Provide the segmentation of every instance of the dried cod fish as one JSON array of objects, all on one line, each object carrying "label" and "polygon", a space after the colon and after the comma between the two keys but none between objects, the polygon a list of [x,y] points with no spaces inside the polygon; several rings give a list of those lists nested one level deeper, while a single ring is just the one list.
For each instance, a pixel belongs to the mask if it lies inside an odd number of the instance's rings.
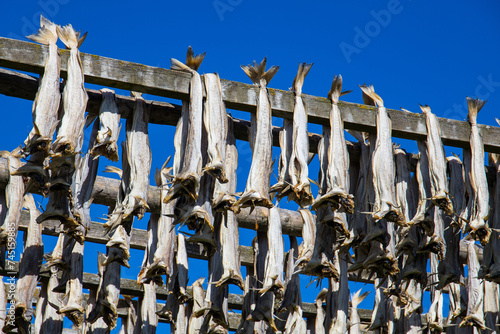
[{"label": "dried cod fish", "polygon": [[314,210],[321,206],[330,205],[333,210],[342,210],[347,213],[353,213],[354,207],[353,196],[348,194],[349,186],[349,158],[346,144],[344,136],[344,128],[338,103],[342,87],[342,77],[339,75],[334,77],[331,89],[328,95],[333,104],[330,113],[330,132],[328,150],[328,167],[326,177],[327,188],[324,191],[313,203],[312,208]]},{"label": "dried cod fish", "polygon": [[309,146],[309,141],[307,129],[307,109],[305,104],[302,99],[302,88],[304,80],[313,64],[301,63],[293,83],[293,88],[295,99],[293,118],[293,144],[291,158],[289,164],[289,174],[290,174],[293,193],[288,198],[293,200],[298,203],[300,207],[306,207],[312,204],[313,198],[310,187],[310,182],[308,176]]},{"label": "dried cod fish", "polygon": [[484,289],[483,294],[484,298],[483,303],[483,307],[484,317],[485,321],[486,333],[494,333],[498,330],[496,330],[498,320],[499,304],[499,293],[497,284],[489,281],[483,281],[483,287]]},{"label": "dried cod fish", "polygon": [[[270,193],[275,193],[278,200],[291,194],[292,192],[292,181],[290,173],[292,151],[293,149],[293,121],[288,119],[283,119],[283,126],[279,134],[280,156],[278,163],[278,182],[270,188]],[[256,125],[255,116],[252,119],[252,126]],[[249,138],[249,142],[251,143],[251,148],[254,144],[252,138]]]},{"label": "dried cod fish", "polygon": [[312,214],[309,210],[305,209],[299,209],[299,213],[301,214],[303,220],[302,235],[303,241],[299,247],[298,258],[293,266],[301,267],[307,264],[311,259],[313,255],[314,248],[316,235],[316,224],[314,218]]},{"label": "dried cod fish", "polygon": [[185,238],[181,233],[177,237],[177,251],[176,255],[177,275],[177,281],[176,286],[174,291],[180,303],[185,303],[189,298],[187,293],[188,273],[189,266],[188,263],[188,259],[185,242]]},{"label": "dried cod fish", "polygon": [[[444,240],[446,240],[446,246],[443,259],[439,263],[438,270],[439,288],[443,287],[450,283],[459,283],[461,267],[459,259],[461,232],[460,225],[455,222],[452,217],[446,216],[444,219]],[[465,202],[465,193],[463,169],[461,161],[457,157],[453,156],[447,158],[448,169],[450,177],[449,184],[450,195],[453,207],[458,215],[462,212]]]},{"label": "dried cod fish", "polygon": [[203,94],[201,78],[197,71],[206,54],[194,55],[193,50],[189,46],[185,65],[173,58],[171,60],[171,68],[175,70],[185,71],[191,74],[190,89],[190,98],[189,102],[183,101],[182,113],[177,126],[174,141],[176,152],[174,159],[174,179],[168,193],[164,198],[164,202],[167,203],[173,199],[181,196],[188,200],[197,200],[202,172],[202,154],[201,150],[203,119]]},{"label": "dried cod fish", "polygon": [[19,148],[11,152],[3,151],[0,152],[0,158],[6,158],[8,163],[9,177],[8,182],[5,188],[5,202],[7,209],[4,219],[0,228],[0,246],[4,246],[16,239],[23,203],[23,199],[25,188],[22,176],[12,174],[21,166],[21,154]]},{"label": "dried cod fish", "polygon": [[[347,263],[345,259],[345,251],[338,249],[335,253],[335,265],[340,275],[339,276],[338,282],[331,278],[329,278],[329,289],[332,290],[329,296],[329,303],[327,302],[329,306],[332,321],[329,330],[330,333],[346,333],[347,331],[348,314],[349,304],[349,292],[347,272]],[[340,213],[344,215],[346,213]]]},{"label": "dried cod fish", "polygon": [[265,272],[263,286],[259,293],[262,295],[269,291],[273,292],[277,300],[282,300],[284,292],[283,272],[284,264],[284,260],[283,256],[284,252],[284,244],[282,234],[282,226],[278,207],[274,206],[269,210],[267,236],[269,248],[266,256],[265,267]]},{"label": "dried cod fish", "polygon": [[392,126],[391,120],[380,96],[375,93],[373,87],[359,86],[364,93],[372,99],[378,105],[377,114],[377,134],[372,160],[373,184],[375,191],[375,199],[373,212],[372,216],[375,221],[385,218],[399,226],[406,226],[402,212],[397,206],[394,183],[395,177],[392,142],[391,140]]},{"label": "dried cod fish", "polygon": [[[107,261],[120,261],[124,265],[128,267],[130,236],[134,215],[141,219],[147,208],[149,208],[146,202],[149,185],[149,174],[151,166],[151,153],[149,145],[148,127],[149,109],[145,107],[145,102],[139,93],[132,92],[136,102],[132,123],[127,120],[127,139],[122,144],[122,166],[120,190],[118,194],[117,203],[109,219],[104,225],[108,230],[111,237],[106,246],[120,249],[124,256],[117,258],[108,258]],[[115,168],[110,170],[116,171],[119,169]]]},{"label": "dried cod fish", "polygon": [[158,321],[158,317],[156,313],[156,285],[154,281],[150,281],[152,282],[142,284],[144,291],[143,296],[139,297],[139,302],[137,318],[136,322],[136,331],[137,333],[140,329],[140,333],[148,334],[152,334],[156,333],[157,325]]},{"label": "dried cod fish", "polygon": [[39,151],[43,152],[40,158],[32,162],[42,167],[43,160],[48,154],[57,124],[59,106],[61,97],[60,90],[60,59],[56,43],[58,39],[57,25],[47,20],[42,14],[40,17],[40,28],[36,34],[28,36],[27,38],[34,41],[48,46],[48,55],[45,63],[44,70],[33,105],[33,128],[24,143],[25,147],[23,149],[25,155],[30,155]]},{"label": "dried cod fish", "polygon": [[207,150],[209,161],[203,168],[204,172],[208,173],[215,179],[222,183],[228,182],[225,166],[224,159],[226,155],[226,144],[228,133],[228,118],[224,103],[222,99],[222,94],[219,76],[215,73],[204,74],[205,87],[207,94],[203,116],[204,125],[207,133],[207,141],[208,143]]},{"label": "dried cod fish", "polygon": [[467,285],[468,299],[467,314],[460,324],[460,327],[474,326],[479,330],[485,330],[483,302],[484,294],[481,280],[477,276],[479,268],[479,263],[475,245],[473,240],[464,240],[467,245],[467,262],[468,270]]},{"label": "dried cod fish", "polygon": [[203,318],[201,315],[197,317],[194,315],[200,312],[204,307],[204,303],[205,293],[202,285],[204,281],[204,278],[200,278],[194,282],[192,286],[193,290],[193,300],[192,315],[189,320],[188,334],[198,334],[203,323]]},{"label": "dried cod fish", "polygon": [[327,295],[328,293],[328,289],[324,288],[325,289],[322,289],[318,295],[315,300],[316,310],[315,329],[315,333],[318,334],[325,334],[325,323],[326,315],[325,310],[323,306],[323,304],[326,300]]},{"label": "dried cod fish", "polygon": [[[83,333],[90,334],[107,334],[109,331],[108,326],[101,317],[94,323],[85,322],[83,328]],[[97,304],[97,290],[89,290],[89,297],[87,301],[86,314],[90,314]]]},{"label": "dried cod fish", "polygon": [[78,49],[86,38],[86,33],[80,37],[80,32],[75,32],[71,24],[62,28],[57,25],[57,32],[60,39],[70,51],[67,68],[67,78],[62,96],[64,113],[60,125],[56,139],[52,145],[52,150],[56,156],[70,156],[76,154],[77,148],[82,145],[78,142],[83,139],[83,130],[85,123],[85,111],[88,99],[84,84],[84,77],[81,59]]},{"label": "dried cod fish", "polygon": [[[138,281],[143,282],[147,279],[157,279],[164,273],[167,277],[167,281],[173,274],[173,269],[175,257],[174,250],[175,246],[174,211],[175,202],[174,201],[167,203],[161,202],[161,213],[158,218],[157,237],[157,245],[154,251],[152,262],[147,264],[147,267],[141,269],[138,277]],[[165,167],[169,160],[168,158],[160,170],[156,168],[155,177],[156,185],[161,188],[161,198],[163,199],[166,195],[168,191],[168,181],[171,177],[170,172],[170,168]]]},{"label": "dried cod fish", "polygon": [[39,333],[49,333],[60,334],[63,330],[63,315],[58,313],[57,311],[60,306],[63,293],[54,292],[54,289],[59,285],[59,281],[57,273],[58,269],[55,267],[51,267],[49,279],[47,283],[42,281],[40,297],[37,303],[36,310],[37,319],[42,320],[35,324],[35,328],[39,329]]},{"label": "dried cod fish", "polygon": [[371,217],[365,213],[370,211],[370,207],[368,199],[369,182],[371,183],[370,175],[371,165],[370,145],[368,141],[369,134],[351,131],[350,133],[358,140],[360,147],[359,169],[355,192],[354,201],[356,209],[352,215],[350,215],[349,226],[350,238],[346,243],[351,245],[355,257],[355,261],[351,266],[349,271],[355,271],[361,269],[366,258],[369,250],[367,245],[361,245],[361,241],[365,238],[368,232],[368,227],[371,223]]},{"label": "dried cod fish", "polygon": [[120,116],[116,100],[114,91],[106,88],[100,90],[102,96],[102,100],[99,113],[100,129],[98,134],[96,143],[92,146],[91,153],[94,157],[104,156],[112,161],[118,161],[119,158],[117,142],[120,130]]},{"label": "dried cod fish", "polygon": [[468,120],[471,126],[471,135],[470,139],[471,149],[471,184],[474,194],[474,200],[472,214],[469,222],[469,226],[471,230],[471,234],[485,246],[488,242],[491,232],[487,221],[490,213],[488,185],[484,168],[484,149],[482,140],[477,123],[477,115],[486,102],[484,101],[467,97],[468,111]]},{"label": "dried cod fish", "polygon": [[28,227],[24,249],[19,265],[19,278],[17,282],[13,303],[15,304],[16,324],[22,330],[29,332],[29,327],[34,312],[32,306],[32,299],[35,293],[41,264],[43,257],[42,227],[36,221],[37,216],[41,213],[36,208],[35,202],[31,194],[24,195],[24,206],[29,210],[30,216],[30,221]]},{"label": "dried cod fish", "polygon": [[111,330],[117,326],[118,308],[117,310],[120,294],[120,283],[121,265],[117,262],[106,263],[108,258],[113,256],[117,251],[116,249],[110,248],[107,255],[99,253],[98,256],[98,270],[100,278],[99,285],[97,292],[97,301],[96,305],[88,315],[86,321],[93,324],[101,317]]},{"label": "dried cod fish", "polygon": [[368,291],[361,294],[361,289],[351,296],[351,304],[350,319],[349,334],[361,334],[361,322],[357,309],[358,305],[363,301],[370,292]]},{"label": "dried cod fish", "polygon": [[248,321],[256,322],[253,328],[259,328],[267,326],[274,331],[278,331],[274,319],[274,305],[275,295],[272,291],[268,291],[262,294],[262,282],[264,282],[266,278],[266,273],[268,265],[268,254],[270,250],[266,233],[257,231],[257,237],[253,239],[254,257],[254,271],[257,282],[254,287],[260,291],[256,299],[254,309],[246,319]]},{"label": "dried cod fish", "polygon": [[[220,219],[220,240],[222,257],[223,273],[216,286],[222,286],[226,284],[234,284],[238,286],[243,290],[244,284],[241,272],[241,266],[239,246],[239,229],[235,214],[231,211],[228,210],[216,213],[216,220]],[[237,179],[236,178],[237,163],[238,155],[233,131],[232,130],[232,119],[229,119],[229,130],[226,147],[225,167],[229,181],[225,184],[226,194],[231,194],[236,192]]]},{"label": "dried cod fish", "polygon": [[271,208],[273,205],[269,197],[269,191],[270,175],[272,171],[272,141],[271,104],[267,89],[267,86],[280,67],[273,66],[265,72],[267,59],[265,57],[260,64],[254,61],[253,65],[241,66],[244,71],[258,88],[257,108],[256,113],[251,116],[253,120],[251,131],[252,162],[245,190],[243,194],[234,206],[236,211],[242,208],[260,206]]},{"label": "dried cod fish", "polygon": [[435,205],[441,209],[448,215],[453,215],[453,207],[449,195],[446,171],[446,162],[444,148],[441,139],[441,130],[436,115],[432,113],[430,107],[427,105],[423,106],[419,105],[426,117],[426,125],[428,134],[426,140],[429,159],[429,166],[431,178],[431,186],[432,200]]}]

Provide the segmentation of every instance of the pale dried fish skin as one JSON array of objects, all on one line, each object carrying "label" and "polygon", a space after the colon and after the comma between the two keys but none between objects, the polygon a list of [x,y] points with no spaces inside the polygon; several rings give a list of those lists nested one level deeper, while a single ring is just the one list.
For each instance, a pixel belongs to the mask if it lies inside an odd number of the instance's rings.
[{"label": "pale dried fish skin", "polygon": [[354,205],[353,196],[348,193],[349,187],[349,158],[344,133],[343,121],[338,103],[342,87],[342,77],[339,75],[334,77],[331,89],[328,95],[332,103],[329,119],[330,119],[330,131],[328,151],[328,165],[326,177],[326,181],[327,187],[321,195],[312,203],[312,210],[324,205],[331,205],[333,210],[341,210],[350,214],[354,212]]},{"label": "pale dried fish skin", "polygon": [[274,206],[273,208],[269,209],[267,237],[268,241],[269,249],[267,253],[265,265],[265,273],[263,286],[259,293],[262,295],[269,291],[274,293],[277,300],[281,300],[283,298],[284,290],[283,272],[284,264],[284,245],[282,233],[282,226],[278,207]]},{"label": "pale dried fish skin", "polygon": [[[180,196],[184,196],[189,199],[197,200],[202,172],[202,154],[201,150],[202,140],[203,116],[203,92],[201,78],[196,70],[203,60],[204,54],[193,57],[192,48],[188,48],[188,66],[173,58],[171,60],[171,68],[175,70],[185,71],[191,74],[190,87],[190,97],[189,104],[183,102],[182,122],[178,123],[175,137],[176,141],[182,141],[178,144],[180,148],[181,157],[178,165],[174,165],[174,179],[167,195],[164,199],[165,203]],[[189,58],[194,61],[192,65],[194,68],[190,67]],[[180,131],[178,136],[177,131]]]},{"label": "pale dried fish skin", "polygon": [[29,210],[30,218],[24,250],[19,265],[19,278],[17,282],[14,298],[12,302],[15,304],[16,322],[20,327],[25,328],[29,327],[33,313],[32,304],[32,300],[37,285],[38,277],[43,256],[42,227],[36,222],[36,218],[40,213],[37,209],[33,198],[31,194],[27,194],[24,198],[25,207]]},{"label": "pale dried fish skin", "polygon": [[[278,182],[270,188],[270,193],[275,193],[278,200],[288,195],[292,192],[292,181],[290,173],[290,169],[292,165],[290,162],[292,153],[293,143],[293,121],[288,119],[283,119],[283,126],[279,134],[280,154],[278,162],[278,167],[279,175]],[[255,120],[254,115],[251,120]],[[257,122],[252,122],[252,127],[253,125]]]},{"label": "pale dried fish skin", "polygon": [[483,290],[481,286],[481,281],[477,276],[479,268],[479,263],[475,245],[471,239],[466,241],[467,247],[467,258],[468,272],[467,285],[468,299],[467,314],[460,324],[460,327],[474,326],[478,329],[485,330],[483,305],[484,301]]},{"label": "pale dried fish skin", "polygon": [[100,90],[102,96],[102,100],[99,113],[100,129],[98,133],[96,142],[91,150],[91,154],[96,158],[102,155],[112,161],[118,161],[119,157],[117,143],[120,130],[120,116],[116,100],[114,91],[106,88]]},{"label": "pale dried fish skin", "polygon": [[303,208],[309,206],[313,201],[313,197],[311,190],[310,182],[308,177],[309,141],[307,129],[307,109],[302,99],[302,88],[304,80],[313,64],[300,63],[298,71],[293,83],[293,91],[295,96],[295,100],[293,116],[293,143],[291,155],[288,168],[293,192],[288,195],[288,200],[293,200]]},{"label": "pale dried fish skin", "polygon": [[441,131],[438,120],[435,114],[432,113],[430,107],[426,105],[425,106],[419,105],[426,117],[427,137],[427,149],[429,157],[429,166],[431,179],[432,195],[432,200],[434,204],[446,212],[447,215],[453,215],[453,206],[448,194],[449,192],[446,171],[446,162],[444,148],[441,139]]},{"label": "pale dried fish skin", "polygon": [[471,185],[473,189],[475,198],[474,207],[471,218],[468,225],[472,229],[471,234],[476,238],[484,245],[488,242],[491,232],[487,221],[489,214],[489,193],[485,170],[484,169],[484,146],[477,123],[477,115],[486,102],[484,101],[467,97],[468,111],[468,120],[471,126],[470,146],[471,148]]},{"label": "pale dried fish skin", "polygon": [[226,155],[226,144],[228,133],[228,118],[224,103],[222,99],[222,94],[219,76],[215,73],[204,74],[205,87],[207,94],[203,116],[203,120],[207,135],[207,150],[209,161],[205,166],[203,170],[221,183],[229,182],[226,176],[225,164],[223,159]]},{"label": "pale dried fish skin", "polygon": [[9,178],[5,190],[5,200],[7,208],[5,215],[5,219],[1,222],[0,233],[0,245],[5,246],[12,240],[16,240],[21,214],[23,203],[23,199],[25,188],[23,177],[18,175],[11,175],[21,166],[20,153],[18,149],[17,149],[12,152],[0,152],[0,157],[6,158],[8,162]]},{"label": "pale dried fish skin", "polygon": [[85,123],[85,111],[88,99],[84,84],[84,77],[82,64],[78,49],[85,39],[86,33],[80,38],[80,32],[76,32],[70,24],[62,28],[57,26],[58,36],[70,51],[67,68],[67,80],[66,80],[62,98],[64,111],[56,139],[52,145],[52,150],[56,156],[61,156],[74,155],[81,144],[80,142],[83,138],[83,130]]},{"label": "pale dried fish skin", "polygon": [[392,123],[382,100],[370,87],[364,86],[360,86],[364,93],[374,100],[378,106],[377,113],[377,135],[372,158],[372,162],[373,184],[375,192],[374,212],[372,216],[374,220],[385,218],[400,226],[406,226],[403,214],[397,206],[394,183],[395,177],[395,171],[393,157],[393,151],[391,138],[392,128]]},{"label": "pale dried fish skin", "polygon": [[255,124],[251,129],[251,137],[254,138],[252,148],[252,162],[247,180],[245,191],[238,201],[234,205],[236,211],[242,208],[260,206],[271,208],[273,205],[269,197],[270,175],[272,171],[272,141],[271,104],[267,89],[268,84],[280,67],[274,66],[265,71],[267,61],[265,57],[259,65],[255,61],[253,65],[242,66],[242,68],[252,81],[259,88],[256,113],[252,114]]},{"label": "pale dried fish skin", "polygon": [[35,35],[31,35],[26,38],[42,44],[48,45],[48,54],[44,68],[44,73],[39,86],[33,105],[33,128],[24,143],[25,146],[23,150],[26,155],[32,154],[38,151],[42,151],[44,157],[48,155],[51,143],[53,138],[57,123],[59,106],[61,97],[60,88],[60,58],[57,45],[58,35],[56,25],[45,18],[41,14],[40,21],[41,27]]},{"label": "pale dried fish skin", "polygon": [[298,257],[296,261],[294,266],[300,267],[308,263],[311,259],[313,254],[315,242],[316,234],[316,226],[314,218],[312,214],[309,210],[304,209],[300,209],[299,212],[301,215],[303,220],[303,224],[302,233],[303,241],[299,247]]}]

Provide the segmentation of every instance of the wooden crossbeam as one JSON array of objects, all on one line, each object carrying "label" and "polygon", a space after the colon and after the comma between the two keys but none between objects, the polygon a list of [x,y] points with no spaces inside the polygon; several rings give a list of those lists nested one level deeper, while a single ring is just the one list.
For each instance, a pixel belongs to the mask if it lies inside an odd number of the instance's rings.
[{"label": "wooden crossbeam", "polygon": [[[186,73],[120,60],[85,53],[81,53],[81,57],[86,81],[88,83],[135,91],[172,98],[184,100],[188,100],[189,84],[190,75]],[[42,73],[48,48],[43,45],[0,37],[0,66],[17,70],[38,73]],[[228,108],[251,112],[255,111],[258,92],[255,86],[243,83],[221,79],[221,84],[223,92],[223,98]],[[388,109],[392,121],[393,129],[393,136],[403,138],[417,140],[424,140],[427,134],[424,114],[411,114],[403,111]],[[359,131],[376,132],[376,108],[359,104],[340,101],[339,105],[341,110],[345,128]],[[468,122],[439,118],[442,134],[442,140],[445,145],[460,147],[469,147],[470,127]],[[303,94],[303,99],[308,107],[309,121],[313,123],[328,125],[331,106],[330,101],[325,98]],[[292,119],[294,97],[292,92],[269,88],[270,97],[274,116]],[[500,128],[486,125],[479,125],[483,139],[485,150],[491,152],[500,153],[500,144],[497,139],[500,135]],[[60,49],[62,76],[66,75],[67,59],[70,51]]]}]

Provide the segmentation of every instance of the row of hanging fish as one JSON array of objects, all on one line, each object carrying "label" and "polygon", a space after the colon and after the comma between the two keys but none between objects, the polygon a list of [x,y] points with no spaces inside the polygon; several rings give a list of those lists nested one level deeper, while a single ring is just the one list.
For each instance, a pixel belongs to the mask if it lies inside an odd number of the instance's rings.
[{"label": "row of hanging fish", "polygon": [[[184,102],[175,133],[173,167],[168,167],[169,159],[154,176],[161,193],[161,212],[152,213],[148,226],[148,243],[137,280],[144,292],[135,307],[128,296],[130,321],[122,321],[122,332],[155,332],[159,316],[172,324],[174,333],[223,333],[228,331],[228,283],[244,290],[242,321],[237,333],[264,333],[268,332],[303,333],[307,326],[302,313],[298,273],[328,279],[328,288],[318,296],[315,332],[356,333],[361,331],[356,308],[365,295],[353,294],[350,318],[348,271],[376,278],[375,305],[368,331],[384,328],[390,332],[415,332],[421,325],[423,290],[430,289],[432,303],[426,319],[430,331],[457,330],[472,326],[479,330],[495,329],[498,300],[489,296],[500,276],[495,254],[500,217],[496,210],[490,211],[499,190],[500,181],[488,184],[483,162],[484,150],[475,118],[485,102],[468,98],[471,147],[464,150],[463,163],[457,156],[445,158],[438,121],[428,106],[423,106],[428,134],[426,142],[418,142],[419,155],[415,171],[411,167],[411,155],[391,143],[391,120],[382,99],[371,86],[361,86],[364,102],[377,108],[377,134],[350,132],[360,144],[359,164],[353,167],[348,154],[339,100],[342,93],[342,76],[335,76],[328,96],[331,101],[330,124],[323,126],[323,136],[318,147],[320,170],[317,181],[319,193],[314,199],[307,166],[311,159],[307,129],[307,107],[302,99],[302,86],[312,64],[301,63],[293,83],[294,101],[293,120],[285,120],[280,136],[279,180],[271,187],[272,158],[271,101],[266,87],[279,69],[276,65],[266,71],[266,60],[242,67],[258,91],[256,113],[252,113],[248,139],[252,150],[252,162],[244,193],[236,195],[237,152],[231,122],[224,105],[218,74],[199,75],[198,70],[205,55],[195,55],[190,47],[185,64],[172,58],[172,69],[190,74],[189,100]],[[117,173],[121,179],[117,198],[104,225],[109,234],[106,253],[98,255],[99,288],[91,293],[86,310],[83,303],[83,257],[86,233],[90,225],[90,203],[100,155],[117,162],[120,116],[113,90],[101,89],[101,108],[88,140],[88,151],[83,155],[83,127],[95,119],[85,119],[87,97],[78,49],[85,38],[68,26],[61,28],[41,16],[41,30],[28,38],[48,46],[46,65],[33,106],[33,128],[21,149],[1,153],[8,161],[10,177],[2,202],[0,244],[6,246],[12,226],[18,228],[22,206],[28,208],[30,220],[15,298],[16,327],[23,332],[29,331],[32,315],[36,313],[35,331],[61,333],[63,315],[86,332],[104,332],[117,326],[121,266],[129,267],[131,234],[135,217],[141,220],[147,209],[151,155],[148,133],[149,107],[139,93],[131,93],[136,102],[133,113],[126,123],[126,140],[122,142],[122,168],[108,167],[105,171]],[[267,209],[268,231],[258,231],[254,243],[254,268],[244,279],[241,275],[236,214],[244,207]],[[302,244],[291,238],[291,248],[285,257],[280,212],[270,194],[298,202],[303,220]],[[210,258],[207,292],[202,289],[203,279],[195,281],[189,294],[186,241],[201,244]],[[57,219],[62,223],[55,249],[44,256],[40,224],[49,219]],[[60,61],[56,43],[59,37],[70,51],[60,110]],[[464,288],[465,272],[459,258],[461,235],[467,233],[468,284]],[[40,297],[34,313],[31,302],[40,271],[50,271],[50,280],[42,282]],[[165,284],[170,293],[163,309],[156,311],[156,285]],[[49,198],[44,212],[40,214],[29,192],[38,191]],[[450,317],[443,319],[443,287],[450,289]],[[482,266],[478,261],[473,238],[485,247]],[[500,176],[498,155],[490,155],[490,164]],[[185,226],[194,233],[175,234],[175,226]],[[431,274],[428,278],[426,260],[430,260]]]}]

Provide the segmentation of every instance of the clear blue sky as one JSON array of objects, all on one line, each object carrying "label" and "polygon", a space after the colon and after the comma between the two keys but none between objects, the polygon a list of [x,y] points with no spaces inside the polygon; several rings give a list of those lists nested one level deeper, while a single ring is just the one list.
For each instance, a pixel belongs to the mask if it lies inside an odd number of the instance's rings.
[{"label": "clear blue sky", "polygon": [[[25,35],[33,33],[38,26],[40,13],[61,25],[71,23],[77,29],[89,32],[80,50],[88,53],[168,68],[171,56],[183,60],[190,44],[196,53],[207,52],[199,72],[218,72],[222,78],[251,83],[239,66],[267,56],[269,65],[280,65],[280,70],[270,83],[270,87],[284,89],[291,86],[299,62],[313,62],[314,66],[306,79],[303,91],[308,94],[326,96],[334,74],[342,74],[345,88],[355,91],[343,98],[348,102],[362,102],[358,84],[372,83],[389,108],[403,107],[419,113],[418,103],[429,105],[438,116],[461,120],[466,118],[465,96],[476,96],[489,101],[477,117],[480,124],[496,125],[494,117],[500,117],[500,37],[499,2],[390,0],[386,1],[317,1],[306,3],[301,1],[275,2],[240,0],[139,2],[135,1],[108,1],[42,0],[4,4],[0,22],[0,36],[25,40]],[[0,96],[3,120],[0,124],[1,150],[11,150],[22,143],[31,128],[31,102]],[[153,156],[153,168],[160,167],[167,156],[172,154],[173,127],[150,125]],[[240,166],[250,164],[251,156],[247,143],[239,142]],[[138,260],[123,274],[131,279],[136,276],[143,252],[134,251],[131,255]],[[243,190],[248,166],[239,169],[238,191]],[[305,301],[313,301],[318,290],[310,287],[302,294]],[[255,232],[247,231],[241,234],[241,244],[249,245]],[[95,271],[95,256],[90,254],[86,259],[86,270]],[[394,138],[404,147],[415,153],[416,144]],[[311,166],[311,178],[317,178],[317,162]],[[205,275],[206,269],[198,274],[192,270],[190,284],[200,275]],[[361,308],[372,308],[373,292],[370,299],[362,304]],[[52,249],[53,241],[47,237],[46,252]],[[98,208],[93,211],[94,219],[105,211]],[[135,226],[145,228],[147,216]],[[237,117],[249,118],[249,114],[234,112]],[[319,126],[311,126],[310,131],[320,132]],[[108,163],[101,157],[100,170]],[[94,248],[87,247],[86,252],[95,254]],[[291,208],[295,206],[282,203],[282,207]],[[147,99],[162,99],[147,95]],[[275,120],[275,125],[281,125],[281,120]],[[192,260],[192,267],[199,263]]]}]

